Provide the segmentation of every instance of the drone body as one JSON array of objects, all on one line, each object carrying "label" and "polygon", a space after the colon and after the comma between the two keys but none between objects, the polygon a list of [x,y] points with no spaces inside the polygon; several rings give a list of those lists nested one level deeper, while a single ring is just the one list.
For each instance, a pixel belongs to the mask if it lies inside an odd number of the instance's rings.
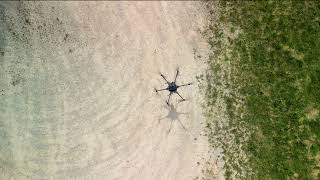
[{"label": "drone body", "polygon": [[156,89],[154,90],[158,93],[160,91],[166,90],[169,91],[169,95],[167,96],[169,96],[166,102],[167,104],[168,105],[169,105],[170,99],[172,94],[174,93],[178,95],[182,100],[182,101],[186,101],[185,100],[178,92],[177,89],[183,86],[188,86],[192,84],[193,83],[190,83],[179,85],[176,84],[176,81],[179,74],[179,70],[177,69],[176,73],[175,80],[171,82],[168,81],[163,74],[160,74],[164,80],[165,80],[168,85],[167,88],[159,89],[160,90]]},{"label": "drone body", "polygon": [[169,82],[168,88],[169,92],[176,92],[178,88],[175,82],[171,82],[170,84]]}]

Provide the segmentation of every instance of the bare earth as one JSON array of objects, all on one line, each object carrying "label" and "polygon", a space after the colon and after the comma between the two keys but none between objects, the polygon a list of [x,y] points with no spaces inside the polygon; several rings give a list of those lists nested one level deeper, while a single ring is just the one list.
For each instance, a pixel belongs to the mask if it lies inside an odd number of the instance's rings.
[{"label": "bare earth", "polygon": [[[4,90],[0,96],[0,179],[89,179],[98,180],[102,179],[155,180],[192,180],[203,176],[202,170],[206,169],[205,163],[208,159],[209,144],[204,133],[205,120],[202,114],[201,103],[196,77],[205,67],[203,61],[195,59],[195,52],[204,58],[209,47],[199,33],[205,22],[201,2],[144,2],[43,2],[39,3],[29,2],[0,2],[1,11],[5,11],[1,32],[4,37],[0,47],[4,52],[0,62],[0,90]],[[177,65],[182,73],[177,82],[194,82],[193,86],[179,89],[182,96],[189,100],[178,104],[179,96],[173,96],[172,101],[174,107],[170,109],[165,104],[167,93],[156,94],[153,88],[165,87],[165,83],[159,75],[159,71],[165,73],[172,81]]]}]

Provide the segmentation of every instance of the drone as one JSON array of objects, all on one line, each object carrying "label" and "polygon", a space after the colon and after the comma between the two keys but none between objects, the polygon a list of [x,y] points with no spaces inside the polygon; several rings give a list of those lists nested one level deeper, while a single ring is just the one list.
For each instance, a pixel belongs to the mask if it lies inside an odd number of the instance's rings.
[{"label": "drone", "polygon": [[177,68],[176,73],[174,81],[170,82],[166,79],[164,75],[160,73],[161,77],[165,80],[168,86],[166,88],[160,89],[159,90],[155,88],[155,92],[158,93],[158,92],[166,90],[169,91],[168,99],[166,100],[166,104],[169,105],[170,99],[172,94],[174,94],[174,93],[178,95],[181,99],[181,101],[185,101],[186,99],[181,96],[177,90],[177,89],[181,87],[186,86],[192,85],[192,83],[190,83],[179,85],[176,84],[176,81],[179,74],[179,68],[178,70]]}]

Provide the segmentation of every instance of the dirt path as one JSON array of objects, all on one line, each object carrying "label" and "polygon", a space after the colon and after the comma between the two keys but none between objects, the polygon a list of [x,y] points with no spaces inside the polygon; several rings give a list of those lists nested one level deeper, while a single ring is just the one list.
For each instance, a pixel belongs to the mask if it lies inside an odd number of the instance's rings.
[{"label": "dirt path", "polygon": [[[7,35],[2,46],[4,50],[0,82],[5,93],[1,97],[0,127],[3,132],[0,136],[0,163],[0,179],[74,179],[187,180],[202,176],[201,171],[208,152],[208,144],[205,136],[201,136],[205,122],[201,112],[196,75],[201,73],[204,67],[203,63],[195,59],[194,51],[205,57],[208,46],[197,31],[204,25],[201,2],[61,2],[23,3],[15,2],[0,4],[5,8],[6,24],[2,31]],[[165,105],[166,94],[156,95],[152,88],[166,86],[157,72],[162,71],[172,80],[176,66],[180,67],[181,75],[178,82],[196,82],[193,86],[182,89],[181,93],[189,101],[177,104],[178,96],[173,96],[174,109],[168,109]],[[171,132],[168,131],[172,122]]]}]

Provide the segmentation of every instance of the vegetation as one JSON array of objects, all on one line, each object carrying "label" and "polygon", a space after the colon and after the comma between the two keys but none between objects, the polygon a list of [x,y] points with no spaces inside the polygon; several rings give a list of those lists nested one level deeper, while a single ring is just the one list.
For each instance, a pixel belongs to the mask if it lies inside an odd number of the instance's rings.
[{"label": "vegetation", "polygon": [[[223,148],[225,156],[226,177],[235,177],[257,179],[320,179],[320,77],[320,3],[316,1],[265,1],[253,2],[249,1],[241,2],[232,1],[230,2],[221,1],[207,4],[211,14],[212,23],[204,33],[213,50],[209,60],[209,72],[203,77],[207,82],[206,94],[207,98],[209,139],[212,144]],[[228,121],[225,126],[215,117],[218,113],[213,113],[215,108],[221,107],[221,102],[223,102]],[[226,136],[232,136],[231,143],[226,142]],[[240,161],[235,159],[243,156],[245,158]],[[218,12],[212,10],[213,5]]]}]

